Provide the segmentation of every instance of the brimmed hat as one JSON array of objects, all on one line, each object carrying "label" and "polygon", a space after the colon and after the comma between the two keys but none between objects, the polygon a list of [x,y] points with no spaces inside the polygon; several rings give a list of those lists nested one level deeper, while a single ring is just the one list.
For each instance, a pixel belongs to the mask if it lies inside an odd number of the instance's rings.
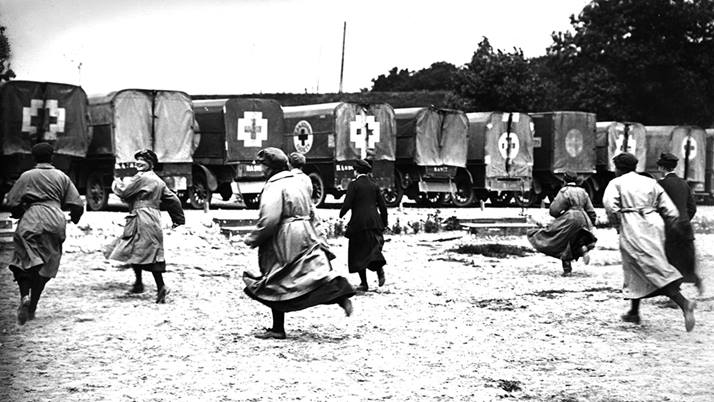
[{"label": "brimmed hat", "polygon": [[31,152],[36,161],[41,162],[49,162],[51,159],[54,152],[53,146],[51,144],[44,142],[33,145],[32,149],[31,147]]},{"label": "brimmed hat", "polygon": [[628,172],[636,170],[637,162],[638,164],[638,160],[633,154],[623,152],[619,154],[613,158],[613,162],[616,168],[622,171]]},{"label": "brimmed hat", "polygon": [[148,162],[152,165],[152,168],[156,168],[158,164],[158,159],[156,155],[153,151],[148,149],[144,149],[135,153],[134,158],[138,160],[139,159],[143,159]]},{"label": "brimmed hat", "polygon": [[657,165],[664,167],[664,168],[673,169],[677,166],[678,160],[678,159],[674,154],[667,152],[663,153],[662,152],[658,161],[657,160]]},{"label": "brimmed hat", "polygon": [[294,168],[299,168],[305,165],[306,161],[306,159],[304,155],[300,153],[296,152],[292,152],[288,157],[290,165]]},{"label": "brimmed hat", "polygon": [[281,150],[277,148],[273,147],[269,147],[259,151],[257,154],[257,161],[262,164],[267,166],[275,170],[286,170],[288,167],[288,158],[286,154]]},{"label": "brimmed hat", "polygon": [[372,166],[368,161],[361,159],[354,161],[354,168],[358,173],[363,174],[370,173],[372,170]]}]

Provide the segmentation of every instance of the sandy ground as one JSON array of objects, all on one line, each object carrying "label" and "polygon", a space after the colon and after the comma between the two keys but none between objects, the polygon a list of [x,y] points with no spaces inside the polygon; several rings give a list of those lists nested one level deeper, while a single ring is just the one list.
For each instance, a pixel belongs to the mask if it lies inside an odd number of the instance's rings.
[{"label": "sandy ground", "polygon": [[[600,240],[588,267],[576,262],[573,277],[562,278],[559,261],[539,254],[499,259],[448,251],[461,244],[496,243],[529,246],[525,237],[478,237],[460,232],[389,236],[385,247],[387,284],[379,289],[371,275],[373,290],[353,298],[356,313],[348,319],[337,306],[321,306],[287,315],[288,340],[258,340],[253,334],[270,323],[269,310],[243,294],[242,271],[256,269],[257,251],[244,247],[239,236],[227,239],[211,221],[212,217],[250,218],[257,213],[227,206],[223,210],[187,211],[188,226],[166,232],[168,270],[166,281],[173,290],[166,305],[154,305],[155,289],[150,275],[145,275],[146,294],[128,295],[134,272],[105,260],[100,249],[122,230],[123,211],[87,213],[78,226],[70,225],[60,275],[48,284],[35,320],[20,327],[16,322],[18,292],[6,265],[10,253],[0,254],[0,401],[151,401],[174,400],[229,401],[299,400],[318,401],[409,400],[714,401],[714,248],[714,235],[698,234],[697,243],[707,292],[698,298],[697,325],[693,333],[685,333],[681,311],[664,307],[662,297],[642,302],[643,325],[626,324],[618,318],[629,306],[620,296],[622,278],[616,232],[610,228],[597,231]],[[441,209],[441,217],[517,216],[520,209]],[[336,270],[346,275],[347,239],[332,238]],[[406,208],[391,211],[402,223],[422,219],[435,210]],[[337,209],[320,209],[321,218],[335,220]],[[545,210],[527,210],[538,221],[547,221]],[[714,218],[713,207],[702,207],[699,216]],[[694,296],[694,289],[686,284],[684,294]],[[356,285],[356,274],[348,277]]]}]

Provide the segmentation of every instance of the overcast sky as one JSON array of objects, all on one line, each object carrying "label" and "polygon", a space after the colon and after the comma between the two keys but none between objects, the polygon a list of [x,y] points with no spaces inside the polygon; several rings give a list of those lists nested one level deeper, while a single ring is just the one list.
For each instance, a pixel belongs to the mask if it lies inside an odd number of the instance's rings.
[{"label": "overcast sky", "polygon": [[98,95],[125,88],[176,89],[193,94],[295,92],[337,92],[339,85],[343,22],[347,25],[343,91],[350,92],[372,87],[371,80],[395,67],[419,70],[437,61],[446,61],[459,66],[469,61],[482,37],[487,36],[494,47],[510,51],[514,47],[522,48],[527,57],[542,55],[551,43],[551,32],[570,30],[569,16],[580,12],[588,0],[506,0],[490,1],[468,0],[395,1],[385,0],[292,0],[0,0],[0,24],[4,25],[12,47],[12,67],[19,79],[81,84],[89,95]]}]

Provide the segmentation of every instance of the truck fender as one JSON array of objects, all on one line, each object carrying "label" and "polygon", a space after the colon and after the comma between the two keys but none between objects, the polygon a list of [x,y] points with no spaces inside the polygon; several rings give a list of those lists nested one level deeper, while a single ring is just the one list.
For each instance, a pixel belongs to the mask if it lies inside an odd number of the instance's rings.
[{"label": "truck fender", "polygon": [[195,167],[199,167],[203,172],[206,179],[206,186],[207,184],[209,190],[212,192],[216,190],[218,186],[217,180],[214,174],[206,167],[201,164],[195,163],[194,164]]}]

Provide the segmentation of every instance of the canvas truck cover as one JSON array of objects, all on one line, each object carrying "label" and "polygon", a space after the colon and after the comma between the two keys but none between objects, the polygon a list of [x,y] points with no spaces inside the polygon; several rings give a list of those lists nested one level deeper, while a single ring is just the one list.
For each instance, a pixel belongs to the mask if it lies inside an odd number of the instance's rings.
[{"label": "canvas truck cover", "polygon": [[[268,147],[282,148],[283,144],[284,127],[283,112],[279,103],[269,99],[231,98],[227,99],[203,100],[193,101],[196,118],[201,134],[201,144],[193,157],[201,157],[206,152],[225,152],[224,161],[229,163],[253,161],[259,150]],[[204,139],[208,140],[211,136],[217,137],[210,142],[214,149],[209,150],[204,148]]]},{"label": "canvas truck cover", "polygon": [[635,155],[638,159],[636,171],[641,172],[645,171],[647,159],[647,139],[645,126],[640,123],[632,122],[597,122],[598,131],[596,148],[598,153],[597,158],[597,165],[606,165],[608,171],[614,172],[615,168],[613,158],[624,151]]},{"label": "canvas truck cover", "polygon": [[388,104],[363,104],[347,102],[335,102],[333,103],[283,107],[286,129],[288,133],[285,150],[289,152],[301,152],[308,158],[334,159],[338,161],[349,161],[367,157],[370,149],[369,159],[393,161],[395,157],[395,129],[394,112]]},{"label": "canvas truck cover", "polygon": [[418,166],[447,166],[466,167],[468,148],[469,123],[466,114],[462,111],[430,107],[426,108],[407,108],[395,109],[397,124],[398,158],[411,158]]},{"label": "canvas truck cover", "polygon": [[656,163],[662,152],[670,152],[671,135],[676,126],[645,126],[646,134],[647,153],[645,159],[645,171],[652,174],[657,177],[661,177],[661,174]]},{"label": "canvas truck cover", "polygon": [[573,111],[554,111],[554,112],[531,113],[535,125],[534,136],[535,143],[534,148],[535,170],[562,173],[569,170],[578,173],[595,173],[595,160],[596,115],[592,113]]},{"label": "canvas truck cover", "polygon": [[[134,161],[134,154],[141,149],[150,149],[155,152],[160,163],[192,163],[192,155],[197,143],[193,128],[194,124],[193,112],[189,96],[183,92],[128,89],[116,92],[102,98],[98,98],[90,100],[90,118],[92,126],[113,125],[111,142],[117,164]],[[105,144],[98,149],[107,149]]]},{"label": "canvas truck cover", "polygon": [[671,132],[670,143],[670,152],[678,157],[679,161],[674,171],[678,176],[692,182],[705,183],[706,141],[706,133],[702,128],[694,126],[678,126]]},{"label": "canvas truck cover", "polygon": [[10,81],[0,85],[0,141],[3,155],[19,154],[30,154],[32,146],[39,142],[48,142],[53,145],[55,153],[69,156],[82,157],[86,156],[90,141],[87,109],[88,105],[87,96],[81,87],[59,83],[24,81]]},{"label": "canvas truck cover", "polygon": [[[336,161],[347,161],[359,159],[364,159],[394,161],[396,144],[396,124],[394,111],[389,104],[370,104],[342,103],[335,108]],[[370,155],[367,159],[369,149]]]},{"label": "canvas truck cover", "polygon": [[[526,114],[520,113],[487,112],[483,113],[468,113],[469,129],[469,160],[475,159],[483,162],[486,166],[485,174],[487,178],[500,177],[531,177],[533,162],[533,136],[532,119]],[[510,117],[510,129],[507,129]],[[480,145],[481,149],[475,149]]]}]

